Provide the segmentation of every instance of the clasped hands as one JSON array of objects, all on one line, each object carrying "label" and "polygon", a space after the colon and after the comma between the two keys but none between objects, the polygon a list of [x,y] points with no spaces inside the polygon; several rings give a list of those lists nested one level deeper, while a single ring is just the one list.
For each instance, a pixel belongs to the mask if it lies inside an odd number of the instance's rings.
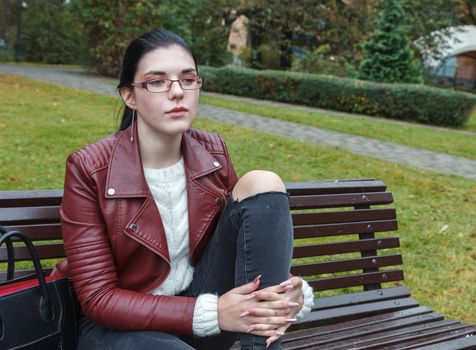
[{"label": "clasped hands", "polygon": [[251,282],[242,286],[233,289],[219,297],[218,304],[218,324],[220,329],[233,332],[248,333],[267,337],[267,346],[281,337],[292,323],[296,321],[296,316],[303,306],[304,300],[303,294],[301,289],[302,285],[302,280],[297,277],[292,277],[278,285],[271,286],[257,291],[260,283],[260,275]]}]

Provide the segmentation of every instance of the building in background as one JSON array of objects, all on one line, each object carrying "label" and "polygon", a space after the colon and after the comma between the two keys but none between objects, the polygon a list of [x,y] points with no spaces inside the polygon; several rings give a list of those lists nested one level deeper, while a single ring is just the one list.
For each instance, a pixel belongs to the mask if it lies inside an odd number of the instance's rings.
[{"label": "building in background", "polygon": [[233,23],[230,32],[228,43],[227,51],[232,54],[232,63],[237,65],[241,65],[241,61],[240,56],[241,52],[247,47],[248,36],[247,23],[247,17],[241,14]]},{"label": "building in background", "polygon": [[439,60],[431,59],[427,59],[425,63],[425,67],[433,76],[436,83],[448,85],[469,90],[476,91],[476,26],[469,26],[464,26],[456,27],[451,36],[443,45],[442,55],[443,59]]}]

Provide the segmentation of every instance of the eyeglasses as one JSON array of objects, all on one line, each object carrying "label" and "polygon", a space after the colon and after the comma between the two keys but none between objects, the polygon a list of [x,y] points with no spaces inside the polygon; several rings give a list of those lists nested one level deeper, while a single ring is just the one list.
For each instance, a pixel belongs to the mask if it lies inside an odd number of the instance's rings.
[{"label": "eyeglasses", "polygon": [[188,75],[190,76],[185,76],[179,79],[157,79],[146,81],[147,82],[132,83],[131,86],[143,88],[152,93],[160,93],[167,92],[171,89],[173,82],[178,82],[182,90],[193,90],[200,89],[203,83],[204,78],[202,76]]}]

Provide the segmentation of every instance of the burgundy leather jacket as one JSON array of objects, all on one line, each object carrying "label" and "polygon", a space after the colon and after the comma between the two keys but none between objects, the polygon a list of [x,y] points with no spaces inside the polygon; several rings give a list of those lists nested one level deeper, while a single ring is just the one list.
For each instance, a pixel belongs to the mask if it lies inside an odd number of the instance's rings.
[{"label": "burgundy leather jacket", "polygon": [[[137,141],[130,142],[130,129],[111,135],[70,155],[67,161],[64,194],[61,206],[61,216],[64,244],[68,266],[62,266],[60,270],[67,270],[73,281],[83,312],[96,323],[112,329],[129,330],[154,330],[191,335],[195,298],[172,296],[156,296],[148,293],[161,285],[170,272],[170,262],[166,237],[160,215],[145,179]],[[182,153],[184,158],[188,203],[190,252],[192,264],[196,263],[215,228],[220,213],[237,179],[223,140],[218,135],[190,129],[182,137]]]}]

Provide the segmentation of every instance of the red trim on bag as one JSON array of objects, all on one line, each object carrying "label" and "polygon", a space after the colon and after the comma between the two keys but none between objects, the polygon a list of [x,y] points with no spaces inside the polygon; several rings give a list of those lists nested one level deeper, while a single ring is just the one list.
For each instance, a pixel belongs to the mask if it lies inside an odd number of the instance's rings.
[{"label": "red trim on bag", "polygon": [[[25,281],[18,282],[4,285],[5,286],[0,286],[0,297],[7,295],[12,294],[16,292],[28,289],[39,285],[38,279],[37,278],[33,278],[33,279]],[[54,281],[66,277],[62,274],[57,274],[45,277],[46,282]]]}]

